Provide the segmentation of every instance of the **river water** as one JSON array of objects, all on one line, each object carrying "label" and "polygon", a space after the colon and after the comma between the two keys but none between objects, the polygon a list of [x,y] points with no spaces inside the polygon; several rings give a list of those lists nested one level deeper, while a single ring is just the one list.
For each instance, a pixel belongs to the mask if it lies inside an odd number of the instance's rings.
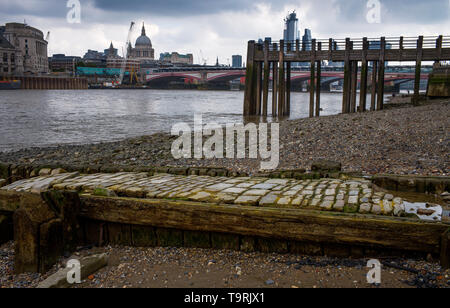
[{"label": "river water", "polygon": [[[216,122],[221,124],[228,123],[242,123],[243,100],[244,92],[224,91],[164,90],[127,90],[47,91],[17,90],[17,91],[0,91],[0,152],[32,147],[52,146],[60,144],[83,144],[117,140],[160,132],[170,132],[172,125],[178,122],[193,123],[195,113],[202,114],[204,123]],[[291,93],[292,111],[291,120],[309,116],[309,93]],[[321,95],[322,115],[338,114],[341,110],[341,94],[325,93]]]}]

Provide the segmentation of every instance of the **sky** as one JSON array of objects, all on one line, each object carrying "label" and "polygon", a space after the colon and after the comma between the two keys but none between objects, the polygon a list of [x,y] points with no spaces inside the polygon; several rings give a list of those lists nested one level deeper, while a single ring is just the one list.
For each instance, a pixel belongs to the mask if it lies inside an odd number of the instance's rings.
[{"label": "sky", "polygon": [[[283,19],[294,9],[297,13],[301,33],[306,28],[311,29],[313,37],[319,39],[352,37],[352,38],[388,36],[450,35],[450,0],[263,0],[257,1],[243,0],[76,0],[0,0],[0,25],[9,22],[24,22],[45,32],[50,31],[49,46],[49,54],[62,53],[69,55],[82,56],[89,49],[102,51],[109,47],[110,41],[121,52],[126,43],[129,26],[132,20],[137,24],[132,34],[132,43],[140,34],[143,21],[157,57],[164,52],[193,53],[195,63],[200,63],[207,59],[208,64],[214,64],[218,56],[220,64],[228,64],[233,54],[243,54],[245,62],[247,41],[267,37],[277,40],[282,39],[284,24]],[[72,8],[67,5],[78,1],[80,5],[80,23],[69,23],[66,16]]]}]

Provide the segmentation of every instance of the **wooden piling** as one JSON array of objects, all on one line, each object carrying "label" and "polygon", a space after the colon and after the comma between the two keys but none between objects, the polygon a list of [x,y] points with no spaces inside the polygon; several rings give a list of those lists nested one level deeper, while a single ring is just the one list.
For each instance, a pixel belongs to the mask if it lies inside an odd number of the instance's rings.
[{"label": "wooden piling", "polygon": [[373,61],[373,65],[372,69],[373,69],[372,73],[371,88],[371,111],[375,111],[376,109],[376,102],[377,84],[377,79],[378,63],[377,61]]},{"label": "wooden piling", "polygon": [[[287,62],[286,63],[286,95],[284,111],[284,116],[288,116],[290,115],[290,111],[291,91],[291,62],[289,61]],[[292,47],[291,43],[288,43],[287,46],[287,51],[292,51]]]},{"label": "wooden piling", "polygon": [[[278,62],[274,61],[276,62],[273,62],[272,81],[273,79],[272,86],[272,115],[273,117],[277,116],[277,102],[278,92],[277,94],[278,88]],[[278,46],[275,42],[273,45],[273,50],[276,51],[278,50]]]},{"label": "wooden piling", "polygon": [[417,50],[416,65],[415,74],[414,93],[413,102],[416,103],[420,102],[419,101],[420,93],[420,85],[421,69],[421,65],[423,53],[423,41],[424,37],[420,36],[417,42]]},{"label": "wooden piling", "polygon": [[247,60],[246,75],[246,82],[244,98],[244,105],[243,109],[244,116],[251,115],[251,112],[254,99],[253,98],[254,74],[255,69],[254,64],[255,41],[249,41],[248,44]]},{"label": "wooden piling", "polygon": [[256,65],[256,102],[254,115],[261,115],[261,111],[262,93],[262,62],[257,62]]},{"label": "wooden piling", "polygon": [[365,37],[363,40],[362,62],[361,70],[360,83],[360,96],[359,111],[362,112],[366,111],[367,91],[367,87],[368,65],[367,57],[368,47],[368,39]]},{"label": "wooden piling", "polygon": [[281,40],[280,43],[279,59],[279,63],[278,92],[278,115],[283,117],[284,113],[285,93],[285,72],[284,55],[285,45],[283,40]]},{"label": "wooden piling", "polygon": [[384,90],[385,60],[386,42],[385,37],[382,37],[380,43],[380,57],[378,73],[378,83],[377,104],[377,110],[382,110],[384,106]]},{"label": "wooden piling", "polygon": [[[316,61],[317,67],[316,87],[316,91],[315,116],[318,117],[320,116],[320,105],[321,85],[321,67],[322,61],[318,60],[320,61]],[[320,41],[317,45],[317,50],[320,51],[322,50],[322,46]]]},{"label": "wooden piling", "polygon": [[269,47],[269,43],[266,39],[264,46],[264,70],[263,91],[263,107],[262,115],[267,118],[268,110],[268,94],[269,90],[270,72],[270,64],[268,60]]},{"label": "wooden piling", "polygon": [[315,94],[315,83],[316,85],[315,76],[315,56],[316,44],[316,40],[312,39],[311,59],[310,82],[310,106],[309,110],[310,118],[314,117]]},{"label": "wooden piling", "polygon": [[351,71],[350,62],[350,39],[346,38],[345,52],[344,77],[343,94],[342,109],[342,113],[347,113],[348,111],[348,104],[350,97],[350,88],[351,80],[350,69]]}]

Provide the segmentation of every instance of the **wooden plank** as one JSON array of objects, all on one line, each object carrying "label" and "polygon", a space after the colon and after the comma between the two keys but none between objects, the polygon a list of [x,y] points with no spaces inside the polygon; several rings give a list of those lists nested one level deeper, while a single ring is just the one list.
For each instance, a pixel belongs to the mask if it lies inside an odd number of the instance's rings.
[{"label": "wooden plank", "polygon": [[243,112],[245,117],[251,114],[252,104],[254,100],[253,95],[254,97],[254,88],[253,90],[254,83],[253,81],[255,65],[254,61],[255,45],[255,41],[249,41],[248,44],[247,58],[246,77]]},{"label": "wooden plank", "polygon": [[440,253],[441,247],[441,235],[450,227],[446,224],[421,222],[405,218],[384,217],[326,212],[322,213],[304,210],[264,208],[241,206],[223,206],[183,201],[113,198],[86,196],[81,196],[82,204],[82,217],[100,221],[193,231],[215,232],[248,236],[300,241],[333,243],[377,246],[394,249]]},{"label": "wooden plank", "polygon": [[441,249],[440,256],[441,266],[445,269],[449,269],[450,267],[450,227],[441,237]]},{"label": "wooden plank", "polygon": [[[315,112],[315,116],[318,117],[320,116],[320,105],[321,85],[321,67],[322,61],[316,61],[317,65],[317,69],[316,86],[316,95]],[[322,48],[321,42],[319,42],[317,48],[320,51]]]}]

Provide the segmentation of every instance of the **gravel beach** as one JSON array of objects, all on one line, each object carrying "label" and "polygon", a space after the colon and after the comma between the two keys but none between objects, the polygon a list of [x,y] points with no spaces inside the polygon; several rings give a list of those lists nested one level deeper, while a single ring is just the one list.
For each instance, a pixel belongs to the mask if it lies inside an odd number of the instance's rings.
[{"label": "gravel beach", "polygon": [[[324,159],[341,162],[345,172],[360,172],[366,174],[377,174],[382,173],[420,175],[437,175],[446,176],[450,173],[449,161],[449,152],[450,146],[449,129],[450,99],[428,102],[416,107],[405,105],[404,107],[388,108],[382,111],[331,116],[280,122],[280,160],[279,169],[309,169],[313,160]],[[259,171],[260,163],[259,159],[174,159],[170,151],[172,143],[176,138],[167,134],[154,135],[128,139],[118,142],[74,146],[64,145],[53,148],[33,148],[10,153],[0,153],[0,162],[19,164],[43,165],[47,164],[94,165],[123,165],[135,167],[145,166],[224,167],[230,170],[254,174]]]},{"label": "gravel beach", "polygon": [[[368,269],[366,265],[368,260],[350,259],[335,259],[324,257],[306,257],[302,256],[258,253],[247,253],[223,250],[188,249],[184,248],[151,248],[105,247],[80,251],[76,255],[83,256],[106,252],[109,256],[109,265],[98,272],[90,276],[79,285],[73,286],[79,288],[257,288],[360,288],[377,287],[367,284],[366,279]],[[386,260],[382,260],[381,288],[409,288],[413,287],[450,288],[450,271],[442,271],[438,263],[413,260]],[[0,254],[4,257],[0,258],[0,288],[18,287],[27,288],[37,287],[38,283],[63,266],[67,259],[63,259],[46,275],[31,274],[13,275],[13,244],[9,243],[0,247]]]}]

